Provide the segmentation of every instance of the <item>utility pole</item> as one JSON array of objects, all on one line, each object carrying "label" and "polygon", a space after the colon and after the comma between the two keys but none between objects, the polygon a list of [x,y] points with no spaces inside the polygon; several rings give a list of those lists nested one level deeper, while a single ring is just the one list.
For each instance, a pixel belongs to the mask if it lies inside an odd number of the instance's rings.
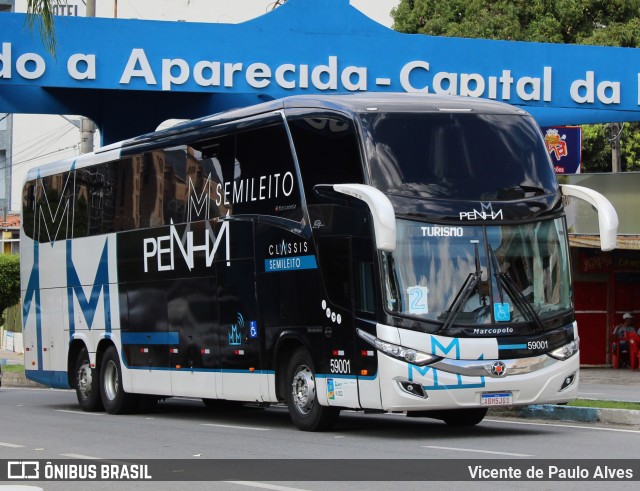
[{"label": "utility pole", "polygon": [[[95,124],[88,118],[82,117],[80,121],[80,154],[90,153],[93,151],[94,143]],[[95,11],[96,5],[95,0],[86,0],[86,17],[95,17]]]},{"label": "utility pole", "polygon": [[622,172],[621,163],[620,139],[624,123],[610,123],[610,139],[612,150],[612,172]]}]

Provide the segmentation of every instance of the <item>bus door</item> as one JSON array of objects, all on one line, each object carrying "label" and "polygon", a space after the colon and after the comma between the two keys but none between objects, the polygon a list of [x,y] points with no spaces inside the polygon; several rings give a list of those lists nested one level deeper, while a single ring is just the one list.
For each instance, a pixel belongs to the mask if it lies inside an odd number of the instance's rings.
[{"label": "bus door", "polygon": [[318,259],[324,281],[326,296],[320,303],[325,314],[324,323],[324,366],[317,371],[326,377],[327,391],[326,397],[329,405],[348,407],[359,407],[357,378],[359,363],[355,350],[354,279],[354,239],[350,237],[338,237],[331,236],[318,238]]},{"label": "bus door", "polygon": [[[258,314],[255,285],[255,263],[253,255],[253,237],[252,224],[248,222],[232,222],[233,230],[231,248],[237,253],[231,261],[222,261],[217,263],[217,285],[216,300],[218,307],[219,323],[217,327],[221,381],[218,387],[218,398],[245,401],[262,401],[261,380],[262,367],[261,356],[261,335],[259,337]],[[234,248],[236,237],[241,238],[244,243],[242,247]]]}]

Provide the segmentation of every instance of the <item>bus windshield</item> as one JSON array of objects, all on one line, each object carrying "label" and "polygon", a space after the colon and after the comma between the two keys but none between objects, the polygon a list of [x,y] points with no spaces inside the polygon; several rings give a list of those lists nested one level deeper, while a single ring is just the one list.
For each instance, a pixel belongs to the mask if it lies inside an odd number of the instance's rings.
[{"label": "bus windshield", "polygon": [[393,253],[384,253],[386,304],[390,312],[445,324],[468,325],[533,322],[543,329],[545,320],[568,312],[572,307],[567,241],[564,219],[558,218],[535,223],[512,225],[471,226],[467,225],[445,225],[397,219],[397,246]]},{"label": "bus windshield", "polygon": [[368,157],[371,162],[372,185],[386,193],[395,193],[425,198],[476,200],[513,200],[558,192],[553,168],[541,140],[540,129],[527,116],[462,113],[430,113],[426,118],[424,113],[368,113],[361,116],[364,131],[369,134]]}]

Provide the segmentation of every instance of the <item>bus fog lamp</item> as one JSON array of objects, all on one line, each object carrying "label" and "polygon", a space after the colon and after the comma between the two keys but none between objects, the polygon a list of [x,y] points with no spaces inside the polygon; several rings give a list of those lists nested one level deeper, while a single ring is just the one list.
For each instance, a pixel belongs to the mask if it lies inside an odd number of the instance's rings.
[{"label": "bus fog lamp", "polygon": [[559,391],[562,391],[573,385],[574,382],[576,378],[576,372],[575,372],[570,375],[564,378],[562,385]]}]

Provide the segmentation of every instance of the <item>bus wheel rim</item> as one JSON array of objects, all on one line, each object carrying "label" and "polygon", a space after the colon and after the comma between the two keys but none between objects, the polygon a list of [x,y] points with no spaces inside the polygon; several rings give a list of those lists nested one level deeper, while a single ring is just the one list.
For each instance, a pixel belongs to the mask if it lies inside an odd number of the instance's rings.
[{"label": "bus wheel rim", "polygon": [[109,400],[115,400],[118,390],[118,374],[117,369],[113,361],[109,361],[105,368],[104,380],[104,384],[105,394]]},{"label": "bus wheel rim", "polygon": [[306,366],[301,366],[299,368],[294,376],[292,384],[292,393],[295,406],[298,411],[303,414],[308,414],[311,410],[315,401],[316,396],[315,383],[314,377],[312,371]]},{"label": "bus wheel rim", "polygon": [[88,362],[82,365],[79,369],[77,375],[78,389],[82,397],[86,400],[91,395],[92,387],[92,373],[91,368]]}]

